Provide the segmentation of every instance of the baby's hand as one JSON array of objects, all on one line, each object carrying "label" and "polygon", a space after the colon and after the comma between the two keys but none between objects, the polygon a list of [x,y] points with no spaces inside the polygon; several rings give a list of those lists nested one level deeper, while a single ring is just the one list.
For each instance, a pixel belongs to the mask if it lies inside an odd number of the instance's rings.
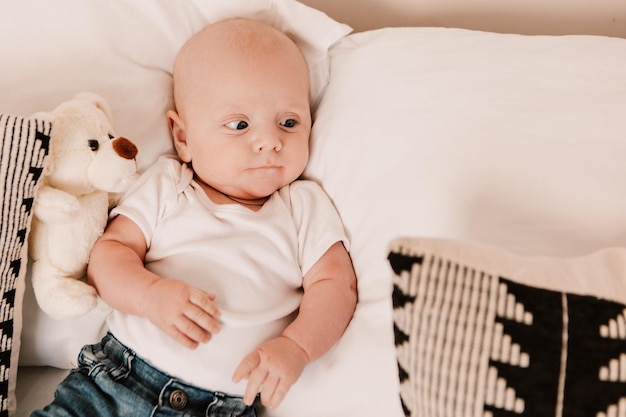
[{"label": "baby's hand", "polygon": [[159,279],[149,286],[144,295],[141,308],[145,317],[158,327],[183,345],[195,350],[199,343],[207,343],[213,335],[219,331],[219,325],[218,320],[220,313],[214,303],[215,296],[193,287],[182,281],[171,279]]},{"label": "baby's hand", "polygon": [[248,405],[252,404],[257,394],[261,389],[261,398],[262,404],[269,408],[276,408],[283,399],[290,388],[298,379],[309,361],[306,352],[291,339],[283,336],[266,341],[258,346],[257,349],[244,358],[237,368],[233,376],[233,380],[236,384],[243,379],[248,379],[244,398],[244,402]]}]

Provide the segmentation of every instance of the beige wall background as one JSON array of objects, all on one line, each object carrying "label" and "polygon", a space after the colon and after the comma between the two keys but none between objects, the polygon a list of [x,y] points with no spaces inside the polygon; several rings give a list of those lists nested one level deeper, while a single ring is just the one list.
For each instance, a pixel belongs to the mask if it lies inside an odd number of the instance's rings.
[{"label": "beige wall background", "polygon": [[626,37],[626,0],[299,0],[324,12],[336,20],[350,25],[357,31],[361,31],[389,26],[431,26],[454,27],[506,33],[537,34],[544,35],[583,34]]}]

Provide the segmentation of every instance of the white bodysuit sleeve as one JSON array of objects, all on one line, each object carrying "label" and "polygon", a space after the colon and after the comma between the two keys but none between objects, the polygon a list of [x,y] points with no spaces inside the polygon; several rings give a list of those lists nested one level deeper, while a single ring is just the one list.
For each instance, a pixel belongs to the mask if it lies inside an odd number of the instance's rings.
[{"label": "white bodysuit sleeve", "polygon": [[141,230],[144,235],[148,248],[150,245],[153,233],[159,221],[173,204],[179,193],[181,179],[181,175],[187,168],[178,161],[170,157],[162,157],[155,164],[148,168],[122,197],[117,205],[111,212],[110,218],[119,215],[124,215],[134,222]]},{"label": "white bodysuit sleeve", "polygon": [[303,274],[306,274],[319,258],[336,242],[342,241],[346,249],[349,250],[349,241],[339,214],[329,198],[319,185],[312,181],[301,180],[293,183],[289,187],[292,215],[298,232],[299,260]]}]

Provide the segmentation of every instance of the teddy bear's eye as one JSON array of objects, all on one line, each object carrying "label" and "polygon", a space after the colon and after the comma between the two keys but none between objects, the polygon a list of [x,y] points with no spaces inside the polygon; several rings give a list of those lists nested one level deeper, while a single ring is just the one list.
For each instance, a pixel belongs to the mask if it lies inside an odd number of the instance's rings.
[{"label": "teddy bear's eye", "polygon": [[110,134],[108,134],[109,139],[114,139],[114,135]]},{"label": "teddy bear's eye", "polygon": [[99,147],[99,143],[98,141],[94,139],[90,139],[89,141],[88,139],[88,144],[89,148],[93,151],[97,151]]}]

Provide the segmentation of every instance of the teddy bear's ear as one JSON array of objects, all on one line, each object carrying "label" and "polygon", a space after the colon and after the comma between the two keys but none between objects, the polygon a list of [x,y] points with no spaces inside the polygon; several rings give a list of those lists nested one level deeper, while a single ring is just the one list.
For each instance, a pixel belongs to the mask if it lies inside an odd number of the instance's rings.
[{"label": "teddy bear's ear", "polygon": [[[40,111],[42,112],[37,112],[30,115],[30,118],[45,121],[54,124],[55,114],[52,112],[48,112]],[[54,158],[48,158],[43,172],[44,176],[45,176],[54,170]]]},{"label": "teddy bear's ear", "polygon": [[112,112],[108,104],[105,99],[101,96],[95,93],[91,92],[81,92],[74,97],[77,99],[84,100],[89,102],[99,109],[104,113],[111,124],[112,124],[113,120]]}]

